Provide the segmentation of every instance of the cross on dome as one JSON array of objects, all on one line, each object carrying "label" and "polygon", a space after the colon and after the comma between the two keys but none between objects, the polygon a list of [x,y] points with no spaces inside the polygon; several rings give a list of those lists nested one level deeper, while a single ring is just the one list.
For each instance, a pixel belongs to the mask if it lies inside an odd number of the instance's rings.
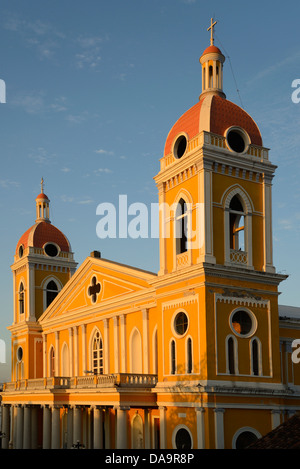
[{"label": "cross on dome", "polygon": [[213,38],[214,31],[214,27],[217,23],[217,21],[213,22],[213,18],[211,18],[211,24],[209,28],[206,30],[208,31],[210,30],[211,32],[210,45],[214,45],[214,36]]}]

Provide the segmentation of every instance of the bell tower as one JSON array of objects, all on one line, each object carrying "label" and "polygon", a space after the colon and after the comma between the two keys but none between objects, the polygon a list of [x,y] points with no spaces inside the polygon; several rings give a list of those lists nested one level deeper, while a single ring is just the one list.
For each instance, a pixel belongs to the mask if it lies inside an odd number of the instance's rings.
[{"label": "bell tower", "polygon": [[278,329],[278,286],[286,277],[276,273],[273,263],[272,230],[272,182],[276,168],[269,159],[269,150],[263,146],[262,136],[254,119],[243,109],[227,99],[223,89],[223,66],[225,59],[219,48],[213,44],[213,31],[216,24],[212,19],[210,28],[211,42],[199,58],[202,69],[202,91],[197,102],[191,107],[174,123],[167,137],[159,173],[154,177],[159,193],[160,219],[160,268],[158,276],[160,285],[172,285],[178,297],[176,301],[180,304],[180,293],[199,295],[199,320],[203,321],[200,357],[201,379],[228,380],[249,381],[253,375],[258,375],[269,382],[280,383],[280,359],[278,338],[274,335]]},{"label": "bell tower", "polygon": [[[14,318],[13,323],[9,328],[12,334],[12,380],[43,377],[43,370],[37,368],[44,361],[36,357],[42,353],[42,343],[41,328],[39,324],[39,318],[59,293],[75,271],[77,265],[73,257],[70,244],[66,236],[57,228],[51,224],[49,211],[50,201],[44,191],[44,182],[42,178],[41,185],[41,192],[36,198],[36,222],[20,238],[17,244],[13,263],[11,267],[13,275],[14,307]],[[29,376],[29,370],[35,374]],[[36,367],[31,364],[37,363]]]}]

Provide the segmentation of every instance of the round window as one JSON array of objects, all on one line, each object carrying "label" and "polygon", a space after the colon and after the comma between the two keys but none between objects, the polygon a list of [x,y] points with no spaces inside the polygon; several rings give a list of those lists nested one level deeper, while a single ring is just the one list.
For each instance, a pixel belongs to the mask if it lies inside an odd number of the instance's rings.
[{"label": "round window", "polygon": [[258,438],[253,432],[249,431],[244,431],[237,437],[236,444],[236,449],[243,449],[247,448],[250,444],[254,443]]},{"label": "round window", "polygon": [[246,135],[242,130],[235,128],[229,130],[226,137],[228,145],[232,151],[239,153],[243,153],[245,151],[248,144],[248,140]]},{"label": "round window", "polygon": [[238,310],[233,313],[231,319],[231,326],[233,331],[237,334],[243,336],[248,336],[254,331],[255,325],[255,319],[247,311],[243,310]]},{"label": "round window", "polygon": [[188,325],[188,319],[187,315],[183,312],[179,312],[176,316],[174,322],[174,328],[175,332],[179,335],[183,335],[187,331]]},{"label": "round window", "polygon": [[174,150],[173,150],[175,158],[179,159],[185,154],[187,147],[187,138],[183,135],[182,135],[177,138],[177,139],[174,146]]},{"label": "round window", "polygon": [[49,256],[52,257],[56,257],[58,254],[58,249],[56,245],[52,243],[48,243],[44,248],[45,253]]},{"label": "round window", "polygon": [[192,448],[192,442],[190,434],[187,429],[183,428],[180,428],[177,432],[175,438],[175,443],[176,449],[187,450]]},{"label": "round window", "polygon": [[17,360],[20,361],[22,360],[23,356],[23,351],[22,347],[18,347],[17,352]]}]

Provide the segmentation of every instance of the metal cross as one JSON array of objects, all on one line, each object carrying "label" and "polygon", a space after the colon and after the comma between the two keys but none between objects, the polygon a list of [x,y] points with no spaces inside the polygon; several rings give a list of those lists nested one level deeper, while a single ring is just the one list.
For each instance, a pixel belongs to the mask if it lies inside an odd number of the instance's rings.
[{"label": "metal cross", "polygon": [[217,23],[217,21],[213,22],[213,18],[211,18],[211,24],[209,28],[206,30],[208,31],[210,30],[211,32],[210,45],[213,45],[214,43],[213,32],[214,34],[214,27]]},{"label": "metal cross", "polygon": [[92,279],[92,284],[88,289],[88,295],[92,297],[93,304],[94,303],[95,303],[97,299],[97,295],[100,293],[101,289],[101,284],[99,283],[97,283],[97,279],[95,275]]}]

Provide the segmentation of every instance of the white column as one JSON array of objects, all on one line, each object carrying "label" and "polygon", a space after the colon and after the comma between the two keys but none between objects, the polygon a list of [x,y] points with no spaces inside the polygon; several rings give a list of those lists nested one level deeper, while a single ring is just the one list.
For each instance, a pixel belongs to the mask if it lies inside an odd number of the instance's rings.
[{"label": "white column", "polygon": [[117,442],[116,449],[127,449],[127,413],[128,407],[120,407],[122,406],[114,408],[117,410],[117,420],[116,424],[117,430]]},{"label": "white column", "polygon": [[197,448],[200,449],[205,449],[205,436],[204,417],[204,408],[196,408],[195,411],[196,411],[197,429]]},{"label": "white column", "polygon": [[148,374],[149,372],[149,323],[148,319],[149,319],[148,309],[144,309],[142,310],[143,316],[143,373]]},{"label": "white column", "polygon": [[168,231],[171,227],[166,224],[171,222],[166,220],[167,213],[166,215],[165,196],[165,183],[161,183],[158,188],[159,206],[159,244],[160,254],[159,252],[160,258],[160,269],[157,275],[164,275],[167,271],[166,247],[166,240]]},{"label": "white column", "polygon": [[2,431],[4,435],[4,436],[1,441],[1,448],[4,449],[8,449],[9,447],[10,433],[10,405],[2,405]]},{"label": "white column", "polygon": [[17,419],[18,405],[14,405],[12,411],[12,445],[13,449],[16,449],[17,447]]},{"label": "white column", "polygon": [[280,425],[281,421],[281,411],[276,409],[271,411],[272,419],[272,429],[274,429]]},{"label": "white column", "polygon": [[17,408],[17,426],[16,448],[19,449],[23,449],[23,439],[24,419],[24,410],[22,405],[18,405]]},{"label": "white column", "polygon": [[52,411],[52,419],[51,444],[51,449],[60,449],[60,410],[59,406],[53,406]]},{"label": "white column", "polygon": [[224,414],[225,410],[220,408],[216,408],[215,410],[214,408],[215,416],[215,448],[218,449],[224,449]]},{"label": "white column", "polygon": [[102,408],[95,406],[93,410],[93,432],[94,434],[93,449],[103,449],[103,413]]},{"label": "white column", "polygon": [[70,371],[70,376],[72,377],[74,376],[74,372],[73,355],[73,332],[72,328],[69,328],[69,341],[70,359],[69,367]]},{"label": "white column", "polygon": [[43,368],[43,377],[47,377],[47,335],[45,334],[43,334]]},{"label": "white column", "polygon": [[161,407],[159,408],[160,412],[160,449],[165,449],[166,447],[166,409],[165,407]]},{"label": "white column", "polygon": [[82,335],[82,369],[81,373],[86,370],[87,370],[87,363],[86,346],[86,325],[82,325],[81,327]]},{"label": "white column", "polygon": [[104,319],[104,374],[109,374],[110,367],[109,356],[110,355],[109,350],[109,321],[108,319]]},{"label": "white column", "polygon": [[216,260],[213,254],[213,220],[212,197],[212,163],[207,162],[203,159],[198,168],[198,194],[197,221],[197,228],[196,233],[199,238],[199,255],[198,262],[206,262],[215,264]]},{"label": "white column", "polygon": [[127,349],[126,344],[127,346],[126,335],[126,317],[124,314],[120,316],[120,347],[121,351],[120,355],[121,361],[121,371],[122,373],[126,373],[127,369],[126,364],[127,353]]},{"label": "white column", "polygon": [[150,424],[149,411],[150,410],[146,409],[144,411],[144,425],[145,443],[145,449],[150,449]]},{"label": "white column", "polygon": [[113,319],[114,323],[114,373],[119,373],[119,334],[118,317],[115,316]]},{"label": "white column", "polygon": [[264,270],[267,272],[274,272],[275,270],[273,263],[273,248],[272,225],[272,176],[264,174],[263,181],[263,201],[264,223]]},{"label": "white column", "polygon": [[31,406],[29,405],[25,405],[24,408],[24,422],[23,441],[23,449],[30,449],[31,447]]},{"label": "white column", "polygon": [[35,321],[35,271],[34,264],[30,263],[28,265],[28,286],[27,290],[28,290],[27,294],[28,298],[28,309],[26,313],[29,320]]},{"label": "white column", "polygon": [[67,433],[68,431],[67,438],[67,448],[70,449],[72,448],[73,440],[73,407],[69,406],[68,405],[67,422]]},{"label": "white column", "polygon": [[81,440],[82,440],[81,427],[82,410],[80,406],[74,406],[73,415],[73,444],[82,443]]},{"label": "white column", "polygon": [[43,449],[50,449],[51,447],[51,409],[47,405],[43,406]]},{"label": "white column", "polygon": [[110,434],[110,410],[107,406],[105,409],[105,449],[110,449],[111,445]]},{"label": "white column", "polygon": [[76,326],[73,328],[74,344],[74,375],[77,376],[78,376],[78,329]]},{"label": "white column", "polygon": [[39,432],[38,425],[38,407],[37,405],[33,405],[31,408],[31,449],[37,449],[38,447],[38,430]]},{"label": "white column", "polygon": [[59,339],[59,333],[57,330],[55,333],[55,376],[60,376],[60,356]]}]

